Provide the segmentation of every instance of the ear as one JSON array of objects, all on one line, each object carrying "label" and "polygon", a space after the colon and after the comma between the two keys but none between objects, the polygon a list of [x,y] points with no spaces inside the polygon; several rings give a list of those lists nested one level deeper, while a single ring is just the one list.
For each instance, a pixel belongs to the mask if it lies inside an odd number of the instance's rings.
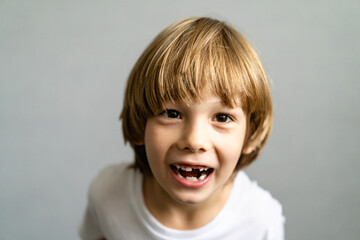
[{"label": "ear", "polygon": [[255,144],[253,142],[249,142],[246,146],[244,146],[242,150],[242,154],[247,154],[245,155],[249,154],[255,150],[256,148]]}]

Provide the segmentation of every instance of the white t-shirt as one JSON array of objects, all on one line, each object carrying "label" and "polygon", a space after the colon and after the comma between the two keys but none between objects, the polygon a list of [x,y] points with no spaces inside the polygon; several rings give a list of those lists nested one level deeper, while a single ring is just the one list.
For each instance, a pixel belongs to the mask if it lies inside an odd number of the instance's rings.
[{"label": "white t-shirt", "polygon": [[89,201],[83,222],[80,228],[80,235],[82,239],[91,240],[103,237],[109,240],[134,239],[179,240],[183,239],[230,240],[284,240],[284,219],[281,205],[266,191],[261,188],[254,182],[250,181],[247,175],[241,170],[237,175],[234,182],[232,191],[224,207],[214,219],[203,227],[193,230],[176,230],[166,227],[154,218],[145,206],[142,191],[142,174],[137,170],[128,168],[126,164],[119,164],[110,166],[101,171],[97,177],[92,183],[89,192]]}]

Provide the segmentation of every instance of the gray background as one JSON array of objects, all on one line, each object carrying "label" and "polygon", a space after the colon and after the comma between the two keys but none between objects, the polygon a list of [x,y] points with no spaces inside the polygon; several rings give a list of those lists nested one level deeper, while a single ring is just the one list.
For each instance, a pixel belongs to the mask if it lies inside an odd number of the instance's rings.
[{"label": "gray background", "polygon": [[360,116],[359,71],[360,4],[358,0],[326,1],[158,1],[104,1],[0,0],[0,236],[0,240],[21,239],[77,239],[77,227],[86,204],[86,193],[90,181],[102,167],[110,163],[133,160],[132,150],[123,143],[118,117],[122,104],[125,81],[136,59],[157,33],[172,22],[189,16],[209,16],[228,21],[247,37],[258,52],[271,79],[275,110],[273,134],[263,154],[247,171],[255,179],[282,202],[286,219],[286,239],[360,239],[360,188],[359,169]]}]

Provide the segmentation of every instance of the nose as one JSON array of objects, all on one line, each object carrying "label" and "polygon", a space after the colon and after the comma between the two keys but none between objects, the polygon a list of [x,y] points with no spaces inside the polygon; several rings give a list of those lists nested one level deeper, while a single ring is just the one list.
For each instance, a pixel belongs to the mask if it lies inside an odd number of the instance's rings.
[{"label": "nose", "polygon": [[189,151],[195,153],[204,152],[208,151],[211,147],[210,131],[209,126],[205,123],[198,120],[193,120],[186,123],[185,123],[183,128],[182,131],[181,137],[178,142],[178,147],[180,150]]}]

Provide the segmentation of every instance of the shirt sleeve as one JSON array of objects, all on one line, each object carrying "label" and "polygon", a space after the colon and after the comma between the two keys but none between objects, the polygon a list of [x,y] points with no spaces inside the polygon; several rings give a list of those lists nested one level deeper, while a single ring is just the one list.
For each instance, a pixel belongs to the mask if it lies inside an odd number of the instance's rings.
[{"label": "shirt sleeve", "polygon": [[106,236],[106,230],[104,230],[103,214],[103,206],[107,204],[103,200],[107,199],[107,195],[111,190],[113,183],[114,174],[118,174],[119,169],[124,169],[124,165],[112,165],[108,166],[101,170],[98,174],[92,181],[89,188],[88,195],[88,204],[84,216],[83,220],[79,227],[79,235],[82,240],[92,240],[99,239]]},{"label": "shirt sleeve", "polygon": [[103,234],[100,227],[95,215],[92,210],[90,204],[89,204],[85,212],[83,221],[79,227],[79,234],[81,239],[84,240],[95,240],[100,238],[103,237]]},{"label": "shirt sleeve", "polygon": [[284,240],[285,238],[284,230],[285,218],[281,215],[278,219],[274,220],[274,222],[270,225],[265,237],[264,240]]}]

